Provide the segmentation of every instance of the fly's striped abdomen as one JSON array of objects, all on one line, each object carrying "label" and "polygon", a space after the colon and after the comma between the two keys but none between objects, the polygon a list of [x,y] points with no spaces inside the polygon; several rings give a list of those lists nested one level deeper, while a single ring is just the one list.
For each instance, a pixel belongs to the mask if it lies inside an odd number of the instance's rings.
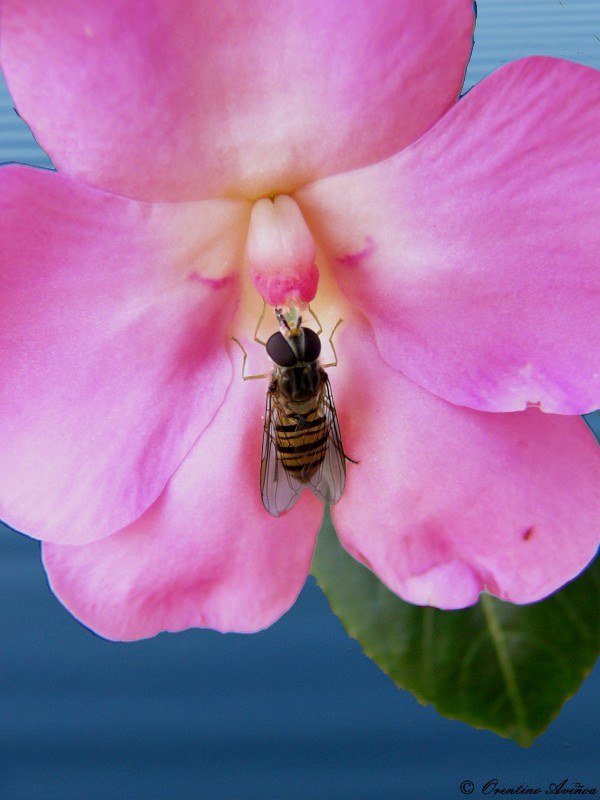
[{"label": "fly's striped abdomen", "polygon": [[280,461],[285,470],[297,476],[303,481],[307,480],[323,462],[326,456],[329,433],[329,422],[317,406],[305,414],[280,414],[275,429],[276,450]]}]

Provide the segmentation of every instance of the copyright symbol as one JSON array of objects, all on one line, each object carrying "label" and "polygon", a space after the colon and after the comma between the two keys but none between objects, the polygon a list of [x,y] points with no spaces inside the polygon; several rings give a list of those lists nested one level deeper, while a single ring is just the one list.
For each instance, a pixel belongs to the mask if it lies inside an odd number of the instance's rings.
[{"label": "copyright symbol", "polygon": [[467,795],[472,794],[474,790],[474,786],[473,782],[469,780],[464,780],[460,785],[460,790],[463,794]]}]

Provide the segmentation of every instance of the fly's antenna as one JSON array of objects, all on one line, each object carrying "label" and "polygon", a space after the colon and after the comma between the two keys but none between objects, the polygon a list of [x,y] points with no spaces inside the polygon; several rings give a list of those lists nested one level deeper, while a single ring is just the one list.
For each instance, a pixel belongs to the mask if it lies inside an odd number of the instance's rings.
[{"label": "fly's antenna", "polygon": [[280,327],[287,331],[291,331],[290,326],[286,319],[282,308],[275,308],[275,314]]},{"label": "fly's antenna", "polygon": [[275,312],[280,328],[282,335],[287,339],[295,337],[299,337],[302,335],[302,331],[301,327],[302,317],[298,315],[294,306],[292,304],[292,309],[287,315],[281,307],[275,308]]}]

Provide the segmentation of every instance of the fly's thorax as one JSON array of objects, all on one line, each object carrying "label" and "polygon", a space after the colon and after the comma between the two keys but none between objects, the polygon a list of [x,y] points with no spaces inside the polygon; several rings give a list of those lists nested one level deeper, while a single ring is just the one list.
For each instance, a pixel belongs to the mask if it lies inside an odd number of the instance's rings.
[{"label": "fly's thorax", "polygon": [[319,394],[325,375],[323,370],[317,362],[301,362],[292,367],[275,366],[272,373],[271,390],[276,392],[281,399],[293,404],[289,409],[297,413],[304,413],[300,406],[306,405],[308,411],[314,404],[315,399]]}]

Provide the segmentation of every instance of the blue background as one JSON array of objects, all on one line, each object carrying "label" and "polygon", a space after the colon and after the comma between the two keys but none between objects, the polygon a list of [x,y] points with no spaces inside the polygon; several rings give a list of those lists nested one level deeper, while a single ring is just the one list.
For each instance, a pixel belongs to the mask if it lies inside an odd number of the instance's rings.
[{"label": "blue background", "polygon": [[[599,745],[600,672],[596,669],[545,734],[528,751],[488,733],[442,717],[393,685],[345,634],[311,578],[295,607],[270,630],[253,636],[226,635],[196,630],[132,644],[109,643],[96,637],[71,618],[50,593],[39,560],[39,544],[3,529],[0,535],[0,800],[221,800],[375,800],[460,798],[460,781],[470,778],[478,791],[486,780],[498,777],[502,786],[541,786],[564,778],[600,788]],[[501,64],[526,55],[545,53],[600,67],[600,3],[596,0],[480,0],[474,53],[466,84],[471,85]],[[48,164],[12,108],[3,84],[0,88],[0,160]]]}]

